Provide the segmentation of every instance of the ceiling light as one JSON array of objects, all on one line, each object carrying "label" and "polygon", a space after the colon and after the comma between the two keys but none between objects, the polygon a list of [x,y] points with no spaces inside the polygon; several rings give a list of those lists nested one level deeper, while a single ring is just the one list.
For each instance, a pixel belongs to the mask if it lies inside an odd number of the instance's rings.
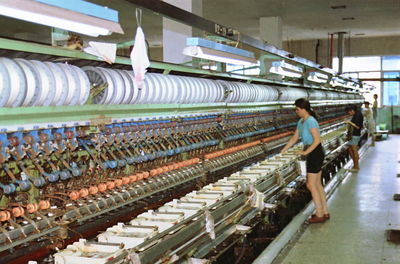
[{"label": "ceiling light", "polygon": [[353,17],[344,17],[341,19],[345,21],[348,20],[355,20],[355,18]]},{"label": "ceiling light", "polygon": [[332,77],[331,82],[330,80],[330,85],[333,87],[338,87],[338,86],[342,87],[344,86],[346,82],[342,79],[338,77]]},{"label": "ceiling light", "polygon": [[187,44],[188,46],[184,48],[183,53],[185,55],[213,61],[217,61],[230,64],[239,65],[251,66],[257,64],[258,60],[254,58],[254,54],[251,52],[226,45],[199,38],[187,38]]},{"label": "ceiling light", "polygon": [[[112,32],[123,33],[123,30],[117,22],[80,13],[56,6],[49,5],[31,0],[2,0],[0,3],[0,15],[2,15],[14,18],[44,25],[96,37],[100,35],[110,35]],[[82,3],[88,4],[87,2],[80,0],[73,3],[77,4]]]},{"label": "ceiling light", "polygon": [[237,55],[231,54],[224,52],[203,47],[197,46],[189,46],[184,48],[183,53],[185,55],[213,61],[217,61],[229,64],[239,65],[243,65],[248,66],[257,64],[257,60]]},{"label": "ceiling light", "polygon": [[328,79],[328,76],[324,74],[317,72],[310,72],[308,75],[307,80],[312,82],[321,83],[327,83]]},{"label": "ceiling light", "polygon": [[348,6],[344,5],[335,5],[330,7],[333,9],[344,9]]},{"label": "ceiling light", "polygon": [[299,67],[289,64],[283,61],[274,61],[273,63],[272,61],[272,66],[269,70],[269,72],[283,76],[295,78],[301,78],[303,73],[303,69]]},{"label": "ceiling light", "polygon": [[357,82],[348,82],[348,87],[354,89],[360,89],[360,84]]}]

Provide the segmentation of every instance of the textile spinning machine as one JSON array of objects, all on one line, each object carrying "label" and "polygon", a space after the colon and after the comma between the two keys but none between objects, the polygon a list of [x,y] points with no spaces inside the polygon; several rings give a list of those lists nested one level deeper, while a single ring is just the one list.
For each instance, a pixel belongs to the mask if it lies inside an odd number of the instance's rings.
[{"label": "textile spinning machine", "polygon": [[298,98],[308,98],[319,115],[324,145],[328,155],[323,175],[324,183],[328,182],[348,159],[344,151],[344,107],[349,104],[359,104],[364,100],[358,93],[325,88],[314,89],[304,86],[264,81],[245,82],[239,79],[221,78],[211,73],[199,75],[176,71],[166,74],[154,67],[146,75],[144,86],[140,89],[135,85],[133,73],[128,65],[118,63],[112,66],[86,59],[69,59],[59,56],[2,50],[0,61],[0,197],[0,263],[26,263],[29,259],[45,263],[140,263],[189,262],[193,258],[216,262],[223,256],[247,258],[257,247],[265,246],[309,200],[300,171],[295,147],[285,155],[277,154],[293,132],[298,119],[293,110],[293,101]]}]

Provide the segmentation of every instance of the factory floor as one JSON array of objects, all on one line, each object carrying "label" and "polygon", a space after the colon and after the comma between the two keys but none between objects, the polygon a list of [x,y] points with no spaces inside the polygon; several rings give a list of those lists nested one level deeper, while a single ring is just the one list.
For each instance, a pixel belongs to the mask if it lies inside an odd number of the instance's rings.
[{"label": "factory floor", "polygon": [[330,198],[328,203],[330,209],[331,219],[323,224],[309,224],[280,264],[359,264],[400,264],[400,246],[387,241],[385,234],[385,229],[400,229],[400,201],[393,201],[393,194],[400,193],[400,178],[396,177],[400,166],[400,135],[390,135],[388,140],[377,142],[375,147],[369,147],[360,163],[360,172],[353,173],[346,178]]}]

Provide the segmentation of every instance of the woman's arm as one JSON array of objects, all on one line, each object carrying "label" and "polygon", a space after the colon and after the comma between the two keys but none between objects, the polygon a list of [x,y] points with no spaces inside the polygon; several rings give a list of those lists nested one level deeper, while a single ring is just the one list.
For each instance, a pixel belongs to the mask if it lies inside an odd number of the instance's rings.
[{"label": "woman's arm", "polygon": [[354,128],[359,129],[361,128],[354,123],[350,121],[345,121],[345,123],[347,123],[354,127]]},{"label": "woman's arm", "polygon": [[294,134],[290,139],[283,149],[282,149],[280,153],[284,153],[297,142],[299,138],[299,133],[297,128]]},{"label": "woman's arm", "polygon": [[313,151],[321,142],[320,137],[320,135],[317,128],[311,128],[310,131],[312,135],[313,139],[313,142],[306,150],[302,152],[302,155],[307,155]]}]

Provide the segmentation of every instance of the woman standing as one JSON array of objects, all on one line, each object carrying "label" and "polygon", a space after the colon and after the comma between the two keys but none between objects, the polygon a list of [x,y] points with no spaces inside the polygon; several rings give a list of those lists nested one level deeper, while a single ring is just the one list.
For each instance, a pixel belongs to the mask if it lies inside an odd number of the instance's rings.
[{"label": "woman standing", "polygon": [[306,156],[307,182],[307,187],[311,193],[316,209],[316,213],[307,221],[310,223],[321,223],[330,218],[328,211],[325,192],[321,182],[321,170],[325,155],[321,144],[319,126],[317,121],[315,112],[311,108],[309,101],[303,98],[295,100],[295,110],[297,115],[301,118],[297,124],[297,128],[293,136],[282,150],[281,153],[285,152],[297,142],[300,137],[305,149],[297,154]]},{"label": "woman standing", "polygon": [[349,147],[348,150],[351,157],[353,161],[353,168],[349,170],[352,172],[358,172],[360,168],[359,167],[359,158],[358,147],[361,136],[361,130],[363,126],[363,117],[362,113],[358,109],[356,105],[350,105],[346,107],[345,112],[352,117],[350,121],[345,121],[352,129],[352,135],[348,142]]},{"label": "woman standing", "polygon": [[370,103],[366,101],[364,103],[365,108],[363,112],[363,115],[367,123],[367,127],[368,135],[371,139],[371,144],[368,146],[375,146],[375,134],[376,126],[373,114],[373,112],[370,108]]}]

